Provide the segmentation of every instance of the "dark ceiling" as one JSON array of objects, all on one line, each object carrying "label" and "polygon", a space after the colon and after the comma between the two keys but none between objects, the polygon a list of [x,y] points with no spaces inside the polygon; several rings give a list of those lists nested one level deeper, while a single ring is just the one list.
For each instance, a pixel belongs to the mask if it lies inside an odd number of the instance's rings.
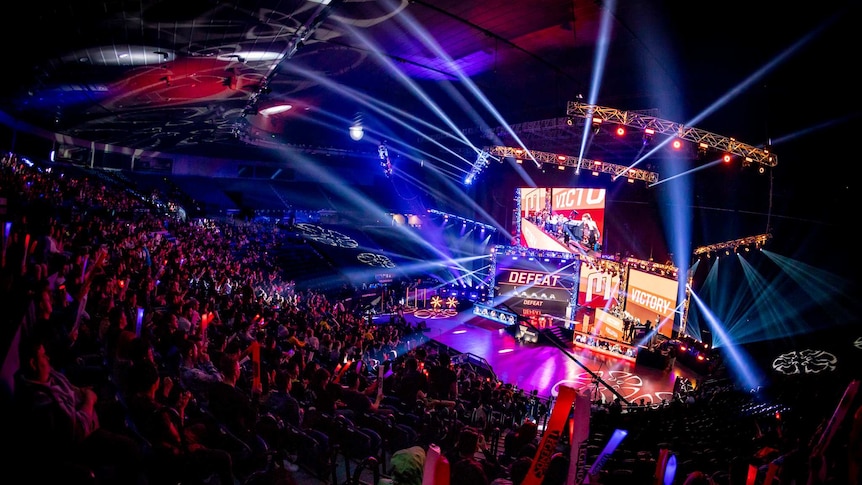
[{"label": "dark ceiling", "polygon": [[[770,144],[779,158],[768,198],[777,219],[819,220],[824,215],[810,199],[812,192],[824,190],[831,205],[851,199],[853,181],[829,174],[851,170],[843,149],[827,148],[823,140],[858,133],[859,1],[796,5],[773,0],[745,1],[447,0],[386,1],[378,0],[253,0],[112,1],[62,0],[19,2],[4,7],[2,30],[6,71],[0,93],[0,112],[18,129],[63,134],[55,139],[67,145],[82,142],[153,153],[278,160],[277,149],[286,145],[320,153],[356,152],[375,157],[381,141],[404,158],[463,177],[474,158],[453,133],[463,131],[474,146],[517,143],[497,127],[515,124],[534,128],[516,133],[530,149],[578,155],[582,128],[541,127],[542,121],[565,118],[567,103],[582,94],[585,102],[625,110],[638,110],[757,146]],[[592,142],[583,156],[628,165],[641,141],[621,142],[604,133]],[[717,192],[726,199],[747,194],[715,182],[715,168],[698,173],[708,182],[694,190]],[[360,143],[349,139],[346,128],[359,116],[367,131]],[[677,170],[662,165],[660,153],[647,163],[667,179]],[[265,116],[265,108],[289,104],[290,111]]]},{"label": "dark ceiling", "polygon": [[[11,117],[79,139],[139,150],[208,155],[259,156],[246,146],[286,143],[374,152],[379,140],[414,144],[422,133],[439,138],[442,130],[488,128],[566,116],[566,103],[579,94],[596,104],[627,110],[656,110],[663,118],[686,123],[736,88],[739,92],[702,121],[703,128],[759,146],[781,133],[768,125],[780,102],[801,84],[778,77],[783,65],[804,62],[807,45],[745,86],[740,85],[814,29],[826,29],[806,44],[827,46],[835,26],[828,23],[832,12],[790,11],[785,2],[698,2],[633,0],[618,2],[555,0],[517,1],[507,0],[367,1],[255,0],[114,1],[66,0],[18,3],[5,9],[3,30],[6,66],[0,108]],[[360,115],[374,143],[351,143],[346,128]],[[291,110],[275,115],[258,114],[265,108],[289,103]],[[806,77],[816,79],[822,66],[812,65]],[[609,39],[600,41],[605,16]],[[545,134],[553,143],[559,144],[558,134]],[[602,86],[590,97],[596,79]],[[607,56],[596,57],[606,44]],[[734,123],[717,123],[722,116]],[[604,68],[596,75],[597,60]]]}]

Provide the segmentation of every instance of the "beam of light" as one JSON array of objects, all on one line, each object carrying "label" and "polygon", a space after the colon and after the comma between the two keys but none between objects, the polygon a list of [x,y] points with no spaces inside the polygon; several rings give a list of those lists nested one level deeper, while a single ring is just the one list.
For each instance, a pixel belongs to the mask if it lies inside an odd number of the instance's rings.
[{"label": "beam of light", "polygon": [[825,121],[816,125],[779,137],[773,138],[772,143],[773,147],[793,140],[809,134],[815,132],[842,124],[860,117],[862,114],[858,113],[853,113],[840,118]]},{"label": "beam of light", "polygon": [[745,316],[745,323],[728,327],[728,332],[735,342],[741,344],[791,336],[811,331],[799,316],[799,307],[783,296],[792,294],[786,284],[782,284],[782,278],[777,278],[770,283],[754,269],[752,265],[743,258],[741,254],[736,255],[742,267],[746,281],[751,289],[751,293],[756,296]]},{"label": "beam of light", "polygon": [[441,181],[450,189],[451,193],[458,194],[461,202],[463,202],[471,211],[481,215],[481,218],[475,218],[479,221],[493,226],[502,233],[506,233],[508,231],[498,223],[495,220],[487,211],[474,200],[459,190],[456,186],[461,181],[452,181],[444,179]]},{"label": "beam of light", "polygon": [[[312,71],[298,68],[293,69],[299,74],[310,78],[333,92],[354,100],[359,100],[359,103],[389,120],[416,134],[469,165],[473,163],[470,160],[434,139],[425,132],[416,128],[404,121],[404,119],[409,119],[430,129],[446,133],[421,118],[375,99],[346,86],[338,84]],[[329,117],[338,121],[338,125],[323,123],[315,118],[309,119],[313,123],[324,126],[336,131],[341,130],[341,125],[353,122],[349,119],[320,108],[317,112]],[[415,148],[397,139],[390,139],[391,142],[405,145],[416,152],[424,154],[429,158],[437,160],[459,170],[464,173],[468,173],[468,169],[454,166],[436,156]],[[378,133],[373,127],[365,125],[364,132],[373,134]]]},{"label": "beam of light", "polygon": [[[317,180],[326,183],[331,183],[339,186],[346,199],[352,201],[358,209],[366,211],[369,214],[378,214],[377,218],[384,219],[388,219],[388,211],[386,211],[369,200],[350,185],[337,178],[330,172],[319,166],[306,158],[305,163],[294,164],[297,168]],[[430,244],[423,238],[413,231],[401,226],[395,226],[397,230],[407,239],[415,242],[422,247],[424,247],[444,260],[448,258],[440,249]],[[298,154],[283,150],[286,156],[296,158]],[[466,271],[466,268],[461,268]]]},{"label": "beam of light", "polygon": [[844,306],[840,300],[845,298],[851,300],[857,297],[854,292],[844,293],[846,289],[854,288],[853,282],[832,273],[765,249],[759,250],[771,260],[788,276],[795,281],[814,302],[819,305],[827,312],[833,313],[835,320],[846,320],[854,317],[854,312]]},{"label": "beam of light", "polygon": [[423,126],[429,130],[434,131],[447,136],[451,136],[451,134],[415,115],[373,98],[359,91],[333,81],[327,77],[308,69],[303,68],[292,63],[289,68],[291,72],[299,76],[304,77],[320,85],[334,93],[356,102],[410,131],[468,164],[472,164],[472,162],[427,134],[427,132],[419,129],[404,121],[406,119]]},{"label": "beam of light", "polygon": [[729,337],[725,331],[722,324],[705,304],[693,289],[689,288],[690,296],[700,310],[714,335],[719,337],[727,344],[723,347],[726,357],[726,361],[734,374],[732,377],[743,384],[748,389],[756,389],[762,385],[764,377],[759,371],[754,362],[746,352],[729,339]]},{"label": "beam of light", "polygon": [[[719,279],[723,276],[734,276],[726,274],[735,267],[736,261],[728,258],[719,257],[711,268],[702,288],[702,299],[708,298],[708,302],[712,307],[721,309],[722,315],[714,317],[730,323],[724,323],[724,328],[730,329],[741,322],[745,322],[750,319],[750,311],[753,298],[750,292],[750,287],[738,285],[735,281],[730,285],[721,285]],[[714,334],[713,347],[722,347],[726,344],[725,340],[728,332],[720,334]],[[691,309],[690,316],[696,316],[699,306]],[[722,265],[724,271],[719,271],[721,261],[729,262],[730,266]]]},{"label": "beam of light", "polygon": [[419,86],[402,71],[387,57],[383,54],[383,50],[372,43],[371,39],[364,35],[348,23],[342,23],[342,25],[350,34],[368,48],[368,51],[391,73],[418,98],[442,121],[453,131],[449,132],[459,139],[465,144],[470,147],[477,153],[482,151],[474,146],[446,114]]},{"label": "beam of light", "polygon": [[[598,93],[602,82],[609,46],[611,34],[612,21],[616,6],[616,0],[608,0],[603,3],[601,18],[600,28],[596,45],[596,50],[594,58],[591,83],[588,95],[588,103],[591,105],[597,105]],[[592,130],[593,117],[591,113],[584,121],[584,126],[581,144],[579,151],[578,164],[575,173],[579,175],[580,163],[586,152],[588,138]]]},{"label": "beam of light", "polygon": [[[684,123],[683,126],[693,126],[712,114],[742,92],[761,80],[765,76],[821,33],[832,23],[839,19],[842,14],[838,13],[801,38],[779,54],[774,58],[719,98],[697,115]],[[675,137],[668,137],[638,160],[628,167],[628,169],[634,168],[641,162],[671,141]],[[622,175],[627,171],[623,171],[617,178]]]},{"label": "beam of light", "polygon": [[[412,16],[405,12],[397,17],[398,21],[403,21],[409,30],[419,38],[423,45],[433,52],[438,58],[443,59],[460,81],[480,103],[508,133],[520,148],[524,149],[535,164],[540,167],[539,162],[534,158],[518,135],[515,133],[496,108],[466,74],[461,70],[459,66],[421,26]],[[464,102],[463,107],[470,106]]]},{"label": "beam of light", "polygon": [[664,178],[656,182],[647,185],[651,188],[669,181],[679,178],[687,176],[699,171],[724,163],[722,159],[719,159],[677,174]]}]

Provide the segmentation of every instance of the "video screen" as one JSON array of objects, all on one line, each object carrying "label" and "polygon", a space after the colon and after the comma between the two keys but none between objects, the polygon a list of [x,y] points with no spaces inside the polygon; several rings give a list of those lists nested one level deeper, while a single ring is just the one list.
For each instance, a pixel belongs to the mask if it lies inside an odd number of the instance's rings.
[{"label": "video screen", "polygon": [[519,215],[516,230],[521,246],[538,249],[596,256],[601,254],[603,243],[606,190],[602,188],[539,188],[523,187],[517,189],[516,197]]},{"label": "video screen", "polygon": [[658,333],[668,337],[672,337],[674,317],[676,310],[677,293],[679,284],[677,280],[660,276],[632,268],[629,270],[625,311],[645,326],[648,321],[653,329],[658,323]]},{"label": "video screen", "polygon": [[573,293],[576,289],[576,275],[578,263],[577,259],[546,258],[511,255],[499,256],[496,263],[495,284],[498,304],[503,304],[519,316],[533,318],[546,314],[561,318],[566,318],[573,302]]},{"label": "video screen", "polygon": [[579,275],[578,307],[599,308],[608,311],[612,310],[620,301],[620,293],[623,281],[622,269],[616,261],[597,260],[582,261]]}]

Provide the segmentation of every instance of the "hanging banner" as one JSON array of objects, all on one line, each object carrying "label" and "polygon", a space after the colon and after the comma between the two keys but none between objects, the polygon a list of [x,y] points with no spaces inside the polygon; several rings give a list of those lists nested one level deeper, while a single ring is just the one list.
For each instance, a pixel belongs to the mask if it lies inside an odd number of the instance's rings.
[{"label": "hanging banner", "polygon": [[570,435],[571,450],[569,471],[566,485],[575,485],[583,483],[585,479],[587,470],[586,463],[586,449],[589,433],[591,397],[588,390],[586,391],[581,390],[576,397],[573,417],[571,422],[572,428]]},{"label": "hanging banner", "polygon": [[547,425],[545,429],[537,451],[526,477],[522,480],[522,485],[540,485],[543,481],[549,462],[555,451],[573,406],[577,393],[573,387],[561,386]]}]

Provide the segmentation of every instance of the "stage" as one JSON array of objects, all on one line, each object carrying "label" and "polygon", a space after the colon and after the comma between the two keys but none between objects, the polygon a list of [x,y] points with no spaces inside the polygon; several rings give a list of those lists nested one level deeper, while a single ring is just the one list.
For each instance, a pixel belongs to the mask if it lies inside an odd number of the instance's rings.
[{"label": "stage", "polygon": [[468,353],[485,359],[502,382],[515,384],[526,391],[536,390],[540,397],[555,397],[559,386],[566,385],[591,393],[593,401],[597,398],[610,402],[616,397],[615,393],[596,383],[593,374],[599,377],[630,403],[656,404],[671,399],[677,377],[686,378],[696,387],[703,377],[682,365],[676,364],[669,368],[660,368],[594,351],[571,343],[565,352],[556,346],[545,343],[523,343],[515,339],[505,325],[474,315],[472,309],[460,311],[446,310],[415,309],[405,313],[405,319],[413,325],[422,320],[429,329],[424,333],[427,337],[460,353]]}]

